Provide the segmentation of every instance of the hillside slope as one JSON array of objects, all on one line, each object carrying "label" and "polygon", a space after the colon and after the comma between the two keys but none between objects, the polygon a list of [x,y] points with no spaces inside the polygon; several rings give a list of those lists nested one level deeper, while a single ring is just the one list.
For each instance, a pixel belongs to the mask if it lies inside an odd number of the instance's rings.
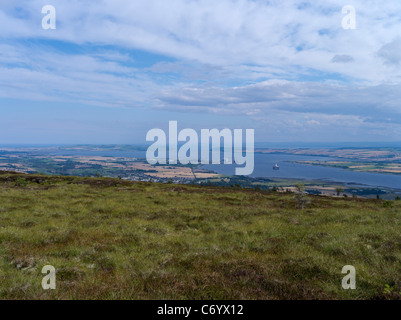
[{"label": "hillside slope", "polygon": [[[296,195],[242,189],[188,186],[168,184],[139,183],[103,178],[87,178],[28,175],[0,171],[0,299],[350,299],[400,299],[401,257],[401,203],[376,200],[349,199],[309,196],[309,204],[301,211]],[[43,265],[53,265],[57,270],[57,290],[45,291],[41,286]],[[357,271],[357,289],[352,291],[341,289],[342,269],[346,265],[354,265]]]}]

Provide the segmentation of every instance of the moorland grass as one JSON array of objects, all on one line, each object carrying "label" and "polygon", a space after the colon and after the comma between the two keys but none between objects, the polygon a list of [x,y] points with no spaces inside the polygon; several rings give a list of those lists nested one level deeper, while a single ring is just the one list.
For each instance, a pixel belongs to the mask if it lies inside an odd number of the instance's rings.
[{"label": "moorland grass", "polygon": [[[294,194],[227,188],[132,182],[115,179],[66,177],[15,174],[3,172],[0,176],[0,299],[399,299],[401,288],[401,202],[309,196],[309,204],[301,210]],[[41,289],[42,269],[46,265],[53,265],[57,271],[57,289],[48,291]],[[354,265],[357,271],[357,290],[343,290],[341,268],[346,265]]]}]

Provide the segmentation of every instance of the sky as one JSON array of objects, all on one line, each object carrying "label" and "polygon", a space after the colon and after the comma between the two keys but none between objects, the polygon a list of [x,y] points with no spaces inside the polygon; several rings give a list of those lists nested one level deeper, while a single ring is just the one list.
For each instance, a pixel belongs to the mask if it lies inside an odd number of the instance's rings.
[{"label": "sky", "polygon": [[[254,129],[256,142],[384,142],[401,141],[401,1],[397,0],[292,0],[170,0],[0,0],[0,144],[144,144],[147,132],[155,127],[167,130],[169,120],[177,120],[179,129]],[[51,4],[56,10],[56,29],[42,29],[42,7]],[[347,5],[356,8],[356,29],[344,29],[342,8]]]}]

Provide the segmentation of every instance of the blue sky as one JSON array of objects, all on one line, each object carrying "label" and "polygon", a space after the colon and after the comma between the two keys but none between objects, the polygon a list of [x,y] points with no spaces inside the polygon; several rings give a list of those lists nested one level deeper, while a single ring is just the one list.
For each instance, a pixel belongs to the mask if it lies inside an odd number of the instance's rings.
[{"label": "blue sky", "polygon": [[[177,120],[180,128],[231,128],[255,129],[257,142],[289,142],[293,141],[316,142],[401,141],[401,1],[394,0],[384,2],[369,0],[324,1],[192,0],[159,1],[88,0],[2,0],[0,6],[0,144],[145,143],[146,132],[153,128],[167,128],[169,120]],[[42,6],[51,4],[57,9],[57,30],[42,30]],[[342,8],[352,4],[356,10],[357,30],[342,29]]]}]

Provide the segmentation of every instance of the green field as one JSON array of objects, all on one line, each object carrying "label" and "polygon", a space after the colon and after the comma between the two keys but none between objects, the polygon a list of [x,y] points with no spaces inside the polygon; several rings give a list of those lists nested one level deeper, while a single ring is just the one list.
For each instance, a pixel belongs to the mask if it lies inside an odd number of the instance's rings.
[{"label": "green field", "polygon": [[[304,209],[300,209],[300,197],[292,194],[234,188],[131,182],[115,179],[66,177],[16,174],[3,172],[0,176],[0,299],[397,299],[401,298],[401,202],[376,200],[308,196]],[[57,290],[43,291],[41,268],[46,265],[53,265],[57,271]],[[357,289],[348,291],[341,288],[342,268],[346,265],[353,265],[357,271]]]},{"label": "green field", "polygon": [[338,168],[351,171],[362,172],[366,172],[387,174],[400,175],[401,173],[401,166],[400,162],[393,162],[389,161],[375,162],[371,161],[369,162],[365,162],[351,161],[353,162],[345,161],[311,161],[308,160],[304,161],[294,161],[294,163],[304,164],[311,165]]}]

